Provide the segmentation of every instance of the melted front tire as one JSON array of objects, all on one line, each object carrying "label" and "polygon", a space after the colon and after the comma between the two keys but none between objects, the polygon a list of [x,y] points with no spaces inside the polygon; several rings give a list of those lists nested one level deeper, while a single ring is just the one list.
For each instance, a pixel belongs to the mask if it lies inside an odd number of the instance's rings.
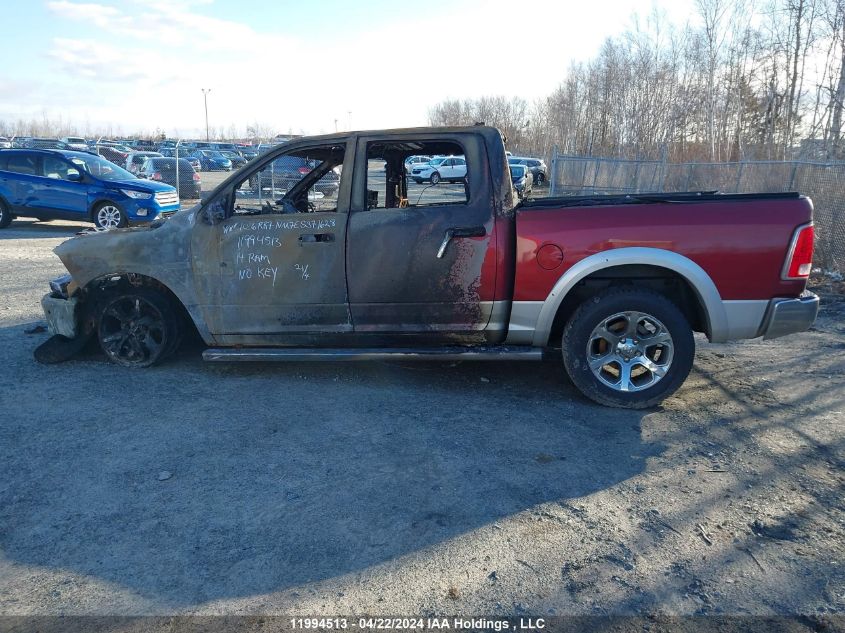
[{"label": "melted front tire", "polygon": [[615,407],[638,409],[654,406],[673,393],[682,385],[692,366],[695,347],[692,330],[680,309],[667,297],[648,289],[629,287],[606,290],[589,299],[578,307],[565,327],[562,342],[562,351],[565,368],[574,385],[587,397],[600,404]]},{"label": "melted front tire", "polygon": [[113,294],[101,302],[96,321],[97,336],[102,350],[111,361],[126,367],[147,367],[160,362],[176,351],[181,339],[181,319],[169,300],[159,292],[146,288],[139,288]]}]

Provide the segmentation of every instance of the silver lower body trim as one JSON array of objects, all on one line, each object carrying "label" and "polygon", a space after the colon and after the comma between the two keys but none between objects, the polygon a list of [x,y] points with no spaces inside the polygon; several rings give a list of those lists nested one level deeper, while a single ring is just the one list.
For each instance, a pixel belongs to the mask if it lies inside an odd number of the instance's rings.
[{"label": "silver lower body trim", "polygon": [[503,360],[537,361],[542,360],[542,350],[538,348],[511,346],[497,346],[483,347],[472,348],[450,347],[428,348],[407,348],[351,349],[341,348],[213,348],[203,351],[203,359],[207,361],[237,362],[266,361],[296,362],[301,361],[362,361],[385,360],[422,361],[441,361],[468,360],[472,361]]},{"label": "silver lower body trim", "polygon": [[542,301],[513,301],[511,305],[510,320],[508,327],[508,334],[505,343],[507,345],[532,345],[537,324],[544,302]]},{"label": "silver lower body trim", "polygon": [[725,317],[725,326],[724,331],[713,331],[710,342],[723,342],[729,340],[748,339],[757,337],[761,335],[760,330],[770,302],[769,300],[729,300],[722,301]]}]

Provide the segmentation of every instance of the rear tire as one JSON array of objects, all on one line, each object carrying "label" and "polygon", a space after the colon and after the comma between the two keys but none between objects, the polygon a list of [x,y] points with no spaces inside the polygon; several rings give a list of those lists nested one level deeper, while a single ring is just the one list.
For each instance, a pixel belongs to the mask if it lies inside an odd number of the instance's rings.
[{"label": "rear tire", "polygon": [[0,199],[0,229],[8,227],[11,223],[13,218],[11,212],[11,210],[8,204],[4,200]]},{"label": "rear tire", "polygon": [[654,406],[676,391],[686,379],[692,366],[695,349],[692,329],[680,309],[664,295],[644,288],[627,287],[606,290],[589,299],[578,307],[565,327],[562,340],[562,351],[565,368],[574,385],[587,397],[600,404],[613,407],[640,409]]}]

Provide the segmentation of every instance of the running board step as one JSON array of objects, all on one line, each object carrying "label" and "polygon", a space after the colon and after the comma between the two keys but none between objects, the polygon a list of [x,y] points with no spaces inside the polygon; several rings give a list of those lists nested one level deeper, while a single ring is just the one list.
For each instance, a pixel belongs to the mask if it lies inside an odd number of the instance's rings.
[{"label": "running board step", "polygon": [[502,360],[525,361],[540,361],[543,357],[542,349],[528,346],[489,346],[485,347],[389,348],[242,348],[208,348],[203,353],[204,361],[233,362],[263,361],[272,362],[324,361],[362,361],[385,360],[422,361],[448,361],[452,360],[469,361]]}]

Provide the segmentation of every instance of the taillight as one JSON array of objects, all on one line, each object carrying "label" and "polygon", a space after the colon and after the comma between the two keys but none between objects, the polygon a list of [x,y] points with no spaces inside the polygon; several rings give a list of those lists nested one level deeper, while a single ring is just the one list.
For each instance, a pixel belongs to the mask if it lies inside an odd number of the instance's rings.
[{"label": "taillight", "polygon": [[155,172],[149,177],[153,180],[159,180],[159,182],[162,178],[161,172]]},{"label": "taillight", "polygon": [[309,173],[310,171],[310,169],[305,167],[300,167],[298,170],[299,173],[305,175]]},{"label": "taillight", "polygon": [[200,182],[200,175],[195,172],[194,172],[192,177],[194,182]]},{"label": "taillight", "polygon": [[805,279],[809,277],[812,267],[812,261],[814,245],[814,226],[809,224],[798,228],[790,245],[782,277],[786,280]]}]

